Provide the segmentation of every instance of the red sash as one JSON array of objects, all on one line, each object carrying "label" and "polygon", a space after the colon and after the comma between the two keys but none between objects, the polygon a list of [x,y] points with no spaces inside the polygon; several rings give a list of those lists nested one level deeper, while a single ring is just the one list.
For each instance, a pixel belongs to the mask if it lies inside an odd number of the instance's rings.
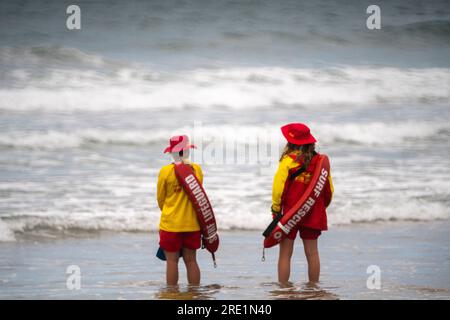
[{"label": "red sash", "polygon": [[311,212],[315,204],[322,195],[327,184],[330,171],[330,166],[328,157],[325,155],[318,155],[319,159],[318,160],[312,177],[305,191],[300,198],[288,211],[284,213],[282,217],[276,226],[264,240],[264,247],[269,248],[279,243],[292,229],[298,225],[303,218]]},{"label": "red sash", "polygon": [[217,232],[217,227],[213,210],[205,191],[196,176],[191,166],[181,163],[175,163],[174,166],[176,176],[192,203],[200,225],[202,234],[202,243],[207,250],[213,254],[213,260],[214,258],[214,252],[218,249],[219,243],[219,238]]}]

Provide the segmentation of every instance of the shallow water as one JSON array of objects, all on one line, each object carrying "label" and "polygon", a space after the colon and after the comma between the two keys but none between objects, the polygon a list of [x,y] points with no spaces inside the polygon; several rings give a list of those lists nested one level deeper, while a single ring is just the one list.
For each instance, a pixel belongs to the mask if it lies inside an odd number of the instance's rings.
[{"label": "shallow water", "polygon": [[[105,234],[91,238],[75,238],[71,236],[49,240],[23,239],[14,243],[4,243],[0,245],[0,299],[153,299],[309,299],[450,299],[450,240],[448,236],[450,225],[448,221],[435,222],[399,222],[363,224],[335,228],[323,234],[319,241],[322,268],[321,281],[317,286],[308,285],[305,259],[298,239],[294,255],[290,286],[280,286],[276,281],[277,248],[266,249],[266,261],[262,263],[262,237],[259,232],[247,231],[222,232],[221,237],[222,244],[217,254],[218,267],[214,269],[210,256],[205,250],[199,251],[198,258],[202,274],[202,285],[198,287],[187,286],[184,268],[180,261],[180,282],[177,288],[165,286],[165,263],[155,257],[157,246],[157,235],[137,233]],[[81,272],[81,290],[68,290],[66,286],[67,275],[66,270],[69,265],[79,265]],[[378,265],[381,271],[381,289],[368,289],[366,283],[369,276],[366,269],[371,265]]]}]

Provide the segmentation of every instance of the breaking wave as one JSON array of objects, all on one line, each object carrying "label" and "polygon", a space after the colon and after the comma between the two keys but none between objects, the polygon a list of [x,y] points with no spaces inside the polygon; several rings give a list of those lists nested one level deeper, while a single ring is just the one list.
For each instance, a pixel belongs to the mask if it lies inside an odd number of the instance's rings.
[{"label": "breaking wave", "polygon": [[273,107],[293,107],[314,108],[324,106],[371,106],[379,104],[439,104],[448,102],[448,84],[450,76],[449,68],[429,68],[359,67],[347,66],[324,68],[240,67],[175,71],[156,71],[146,67],[107,60],[101,56],[82,52],[76,49],[62,48],[53,50],[36,48],[20,49],[0,48],[0,62],[5,70],[0,77],[3,84],[0,88],[0,110],[38,110],[67,112],[77,110],[94,111],[111,110],[200,108],[223,107],[238,109]]},{"label": "breaking wave", "polygon": [[[49,130],[43,131],[11,131],[3,133],[0,137],[0,147],[7,148],[51,149],[74,148],[80,148],[93,145],[130,145],[140,146],[156,144],[165,144],[168,138],[174,134],[179,133],[187,134],[195,140],[199,138],[199,131],[206,142],[222,140],[234,141],[244,144],[250,144],[260,142],[275,140],[281,138],[278,124],[274,125],[265,124],[260,126],[251,125],[241,126],[224,124],[222,125],[204,125],[200,127],[182,127],[176,131],[168,129],[146,129],[140,130],[114,129],[80,129],[68,131]],[[390,123],[379,122],[359,123],[310,123],[314,133],[322,144],[354,144],[367,145],[416,143],[421,141],[449,139],[450,131],[450,124],[446,122],[407,121]],[[380,141],[380,132],[383,132],[383,139]]]}]

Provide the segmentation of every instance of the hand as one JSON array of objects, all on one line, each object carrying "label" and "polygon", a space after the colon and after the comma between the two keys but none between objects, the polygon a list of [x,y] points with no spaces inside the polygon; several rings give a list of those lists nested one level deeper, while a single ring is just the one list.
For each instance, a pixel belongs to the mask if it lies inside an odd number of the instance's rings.
[{"label": "hand", "polygon": [[281,211],[275,211],[273,208],[273,206],[271,207],[272,219],[274,219],[279,215]]}]

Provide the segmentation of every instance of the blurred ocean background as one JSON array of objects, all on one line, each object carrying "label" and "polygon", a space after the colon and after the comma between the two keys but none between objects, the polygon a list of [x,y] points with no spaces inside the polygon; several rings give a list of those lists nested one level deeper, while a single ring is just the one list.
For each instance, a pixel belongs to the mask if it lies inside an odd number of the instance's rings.
[{"label": "blurred ocean background", "polygon": [[[71,31],[66,28],[66,8],[72,1],[0,1],[0,6],[0,241],[16,241],[24,237],[56,237],[61,234],[91,235],[100,231],[157,231],[160,213],[156,201],[156,178],[160,167],[171,160],[161,153],[172,134],[192,132],[195,123],[201,123],[204,149],[223,140],[235,141],[237,149],[246,145],[246,137],[267,137],[278,142],[278,148],[270,150],[274,159],[284,143],[278,127],[289,122],[306,122],[319,142],[319,151],[330,155],[336,195],[328,213],[331,226],[365,222],[400,220],[437,220],[450,218],[450,107],[449,103],[450,65],[450,7],[447,1],[376,1],[381,8],[382,30],[366,29],[366,9],[373,1],[212,1],[208,0],[148,1],[75,1],[81,8],[81,30]],[[271,189],[274,170],[264,157],[255,162],[226,164],[203,161],[206,189],[215,208],[219,228],[223,230],[246,229],[262,230],[270,220]],[[194,159],[202,159],[202,148],[193,152]]]}]

